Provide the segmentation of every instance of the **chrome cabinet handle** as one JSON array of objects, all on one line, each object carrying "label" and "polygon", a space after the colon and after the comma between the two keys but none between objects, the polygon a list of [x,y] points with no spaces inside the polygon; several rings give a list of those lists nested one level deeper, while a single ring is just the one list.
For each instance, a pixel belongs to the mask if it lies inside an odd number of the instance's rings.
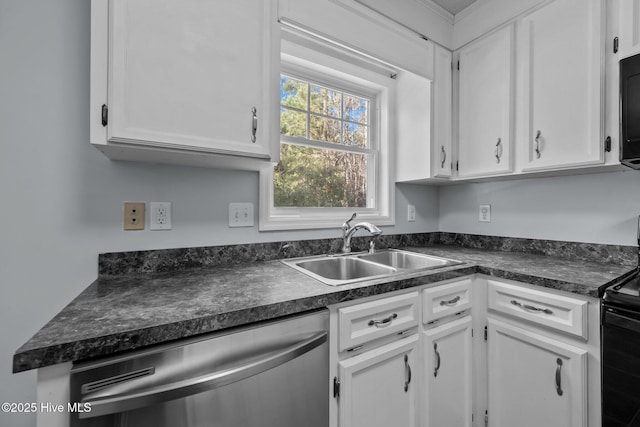
[{"label": "chrome cabinet handle", "polygon": [[447,158],[446,153],[444,146],[441,146],[441,168],[445,168],[446,156]]},{"label": "chrome cabinet handle", "polygon": [[501,142],[501,138],[498,138],[496,145],[495,152],[496,162],[499,163],[500,163],[503,152],[502,144]]},{"label": "chrome cabinet handle", "polygon": [[257,130],[258,126],[257,111],[256,107],[252,107],[251,111],[252,113],[252,134],[251,139],[252,143],[256,143],[256,138]]},{"label": "chrome cabinet handle", "polygon": [[440,301],[440,306],[451,306],[456,305],[459,300],[460,300],[460,296],[456,296],[456,297],[448,301]]},{"label": "chrome cabinet handle", "polygon": [[563,363],[561,359],[559,358],[558,357],[556,361],[557,365],[555,376],[556,387],[556,391],[559,396],[563,396],[563,392],[561,384],[561,370]]},{"label": "chrome cabinet handle", "polygon": [[523,304],[515,300],[511,300],[510,302],[511,304],[519,307],[525,310],[533,312],[541,312],[547,314],[553,314],[552,310],[551,310],[547,308],[540,308],[525,304]]},{"label": "chrome cabinet handle", "polygon": [[441,360],[440,355],[437,349],[437,343],[434,343],[434,351],[436,359],[436,365],[434,369],[434,377],[437,377],[438,372],[440,368],[441,362]]},{"label": "chrome cabinet handle", "polygon": [[411,381],[412,375],[411,367],[410,366],[408,360],[408,355],[405,354],[404,357],[405,367],[405,371],[406,379],[404,385],[404,392],[408,392],[409,385]]},{"label": "chrome cabinet handle", "polygon": [[539,129],[536,134],[535,141],[535,147],[536,157],[539,159],[541,156],[540,143],[541,136],[541,132]]},{"label": "chrome cabinet handle", "polygon": [[394,313],[389,316],[388,317],[381,320],[371,320],[368,322],[368,326],[375,326],[378,328],[389,326],[393,320],[397,318],[399,316],[395,313]]}]

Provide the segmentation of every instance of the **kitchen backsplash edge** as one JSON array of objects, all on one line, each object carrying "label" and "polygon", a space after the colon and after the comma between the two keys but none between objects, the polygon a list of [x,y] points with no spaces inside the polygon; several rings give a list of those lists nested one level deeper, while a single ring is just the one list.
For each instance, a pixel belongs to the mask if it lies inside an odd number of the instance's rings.
[{"label": "kitchen backsplash edge", "polygon": [[[287,258],[291,258],[339,252],[341,247],[342,239],[318,239],[308,240],[186,248],[104,253],[99,254],[98,264],[99,276],[106,276],[155,273],[222,266],[228,266]],[[560,258],[634,266],[637,262],[637,247],[574,242],[530,239],[443,232],[421,233],[390,235],[383,235],[376,237],[376,249],[391,248],[420,247],[435,245],[449,245],[469,248],[546,255]],[[354,251],[367,250],[371,236],[353,237],[352,246]]]}]

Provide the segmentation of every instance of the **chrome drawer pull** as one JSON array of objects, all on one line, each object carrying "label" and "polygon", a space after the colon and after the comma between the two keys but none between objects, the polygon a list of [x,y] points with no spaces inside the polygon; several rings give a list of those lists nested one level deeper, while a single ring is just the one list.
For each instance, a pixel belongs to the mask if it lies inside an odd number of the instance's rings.
[{"label": "chrome drawer pull", "polygon": [[441,160],[442,158],[441,164],[441,168],[444,168],[446,160],[446,152],[444,146],[441,146]]},{"label": "chrome drawer pull", "polygon": [[408,392],[409,385],[411,381],[412,375],[411,367],[410,366],[408,360],[408,355],[405,354],[404,356],[405,368],[406,378],[404,386],[404,392]]},{"label": "chrome drawer pull", "polygon": [[496,163],[500,163],[500,162],[503,152],[501,140],[501,138],[498,138],[495,150]]},{"label": "chrome drawer pull", "polygon": [[460,296],[456,296],[456,297],[448,301],[440,301],[440,306],[452,306],[456,305],[459,300],[460,302]]},{"label": "chrome drawer pull", "polygon": [[368,322],[368,326],[376,326],[377,328],[384,327],[390,325],[392,321],[398,317],[399,316],[395,313],[394,313],[389,316],[388,317],[381,320],[371,320]]},{"label": "chrome drawer pull", "polygon": [[511,300],[510,302],[511,304],[519,307],[525,310],[533,312],[539,312],[547,314],[553,314],[552,310],[551,310],[547,308],[540,308],[529,305],[523,304],[515,300]]},{"label": "chrome drawer pull", "polygon": [[563,396],[563,391],[561,385],[561,368],[563,364],[562,360],[559,358],[557,358],[557,362],[556,360],[557,365],[555,377],[556,387],[556,391],[559,396]]},{"label": "chrome drawer pull", "polygon": [[437,377],[438,371],[440,368],[441,362],[440,355],[437,349],[437,343],[434,343],[434,350],[436,358],[436,366],[434,370],[434,377]]}]

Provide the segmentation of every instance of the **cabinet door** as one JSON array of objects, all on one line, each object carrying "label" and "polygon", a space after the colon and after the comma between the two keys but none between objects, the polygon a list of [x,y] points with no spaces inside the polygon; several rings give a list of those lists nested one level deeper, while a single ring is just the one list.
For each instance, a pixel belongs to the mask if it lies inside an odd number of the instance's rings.
[{"label": "cabinet door", "polygon": [[412,427],[416,425],[415,420],[416,378],[412,378],[418,358],[418,336],[414,335],[340,362],[339,371],[341,386],[339,401],[339,427]]},{"label": "cabinet door", "polygon": [[512,171],[511,158],[511,148],[513,136],[513,110],[514,56],[513,51],[514,27],[510,25],[461,49],[459,55],[459,121],[458,144],[458,174],[460,178],[506,173]]},{"label": "cabinet door", "polygon": [[271,73],[273,50],[270,22],[275,15],[273,1],[249,0],[218,1],[174,0],[159,2],[152,0],[109,0],[108,123],[107,138],[109,142],[129,143],[146,146],[191,150],[269,158],[269,112],[273,110],[272,98],[275,78]]},{"label": "cabinet door", "polygon": [[620,59],[640,53],[640,0],[620,0],[619,31],[619,51]]},{"label": "cabinet door", "polygon": [[424,358],[423,372],[425,384],[425,393],[423,405],[423,411],[424,427],[470,427],[472,422],[472,325],[471,316],[467,316],[424,332],[423,350]]},{"label": "cabinet door", "polygon": [[519,34],[519,80],[522,85],[518,91],[520,102],[519,117],[523,118],[523,129],[519,139],[523,146],[523,170],[554,169],[602,163],[604,159],[603,134],[604,109],[603,104],[604,59],[603,50],[603,5],[601,0],[556,0],[522,18]]},{"label": "cabinet door", "polygon": [[451,178],[452,151],[452,73],[452,52],[439,46],[435,46],[433,91],[432,96],[433,100],[432,115],[432,130],[433,170],[434,177]]},{"label": "cabinet door", "polygon": [[560,341],[490,318],[488,322],[488,337],[489,425],[496,427],[583,427],[587,425],[586,405],[587,399],[587,352]]}]

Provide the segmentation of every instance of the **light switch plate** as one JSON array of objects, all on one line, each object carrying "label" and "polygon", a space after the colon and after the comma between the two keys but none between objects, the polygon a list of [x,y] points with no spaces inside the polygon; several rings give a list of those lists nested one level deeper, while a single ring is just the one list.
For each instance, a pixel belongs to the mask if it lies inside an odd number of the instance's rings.
[{"label": "light switch plate", "polygon": [[253,203],[229,203],[229,227],[252,227],[254,224],[254,210]]},{"label": "light switch plate", "polygon": [[491,222],[491,205],[480,205],[479,208],[479,221],[482,222]]}]

